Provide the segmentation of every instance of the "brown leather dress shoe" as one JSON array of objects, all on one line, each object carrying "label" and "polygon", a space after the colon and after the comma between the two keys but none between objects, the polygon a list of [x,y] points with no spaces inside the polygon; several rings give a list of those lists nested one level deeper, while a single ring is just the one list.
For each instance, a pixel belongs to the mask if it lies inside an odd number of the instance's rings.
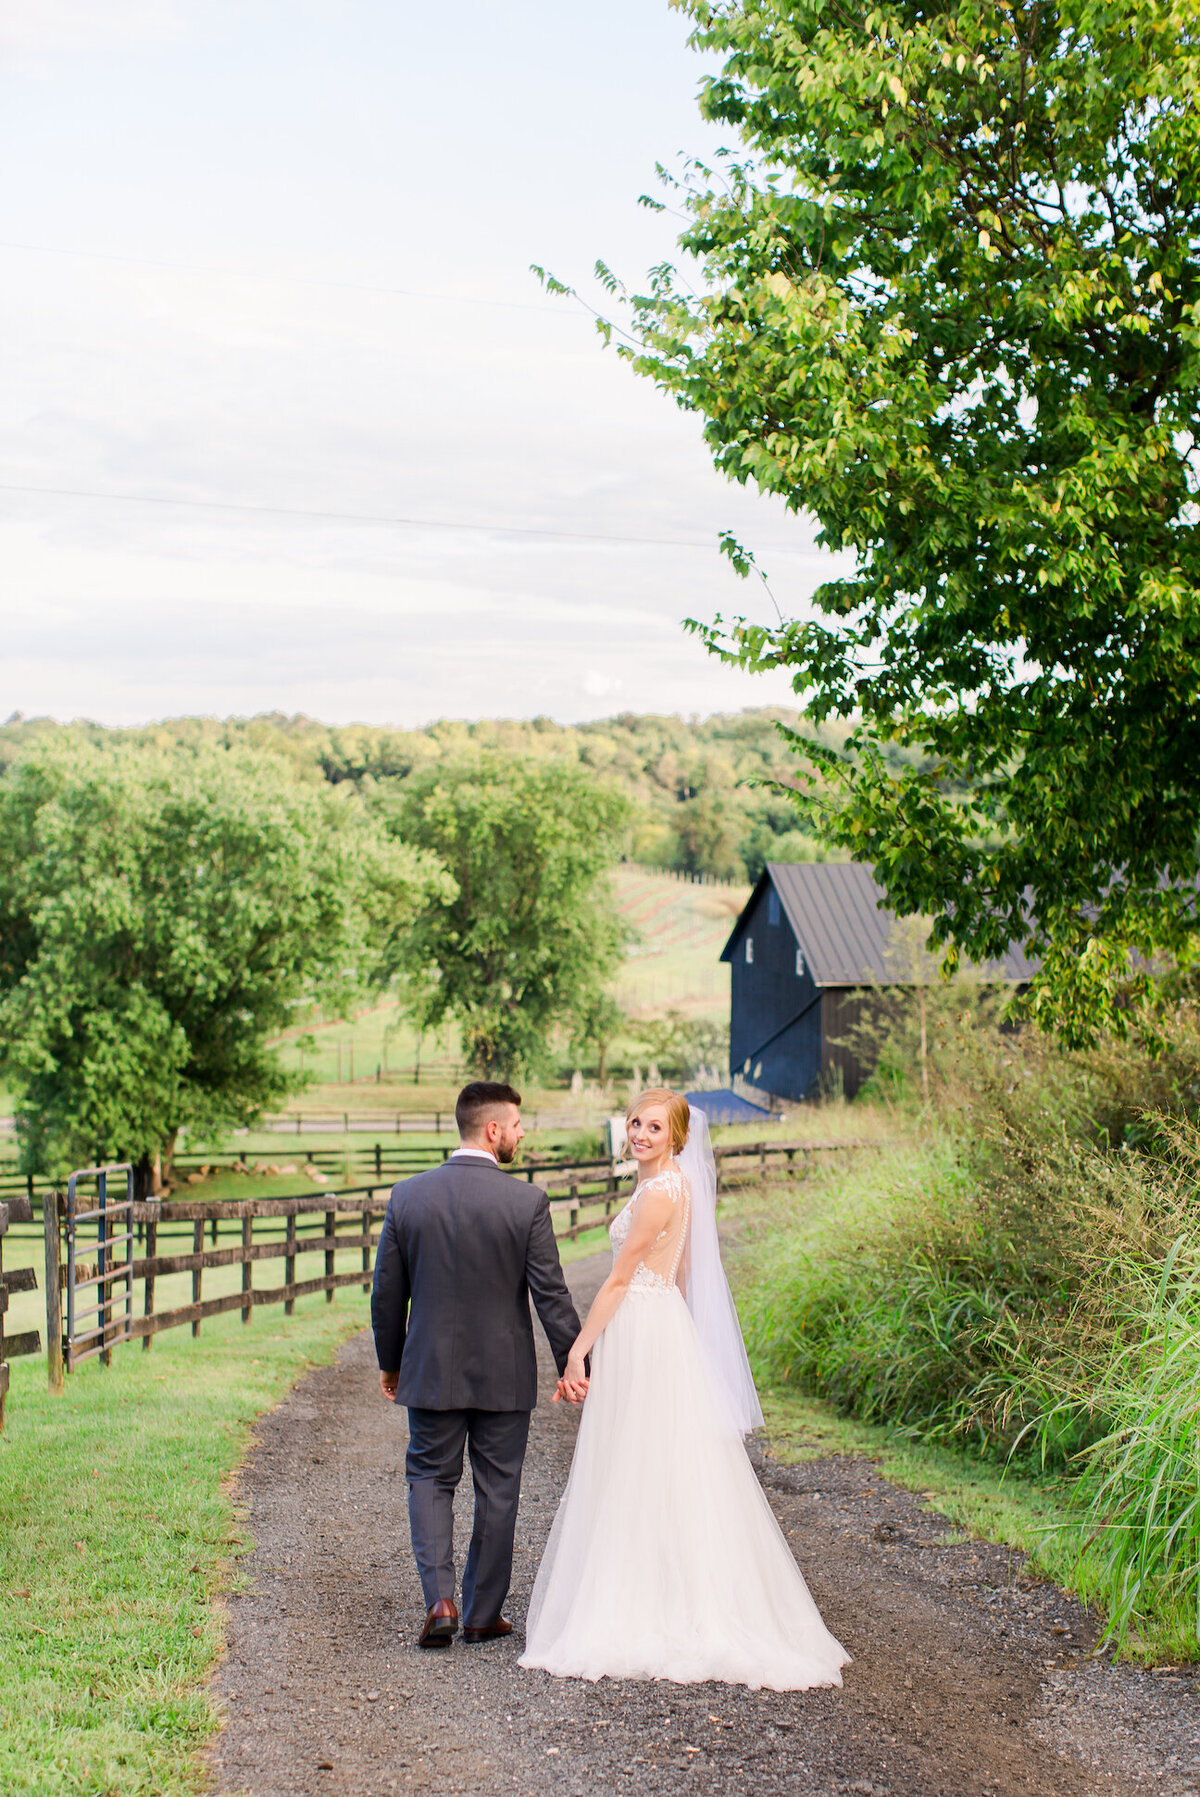
[{"label": "brown leather dress shoe", "polygon": [[467,1627],[463,1629],[463,1642],[470,1644],[476,1644],[506,1637],[512,1633],[512,1624],[502,1616],[491,1624],[483,1627]]},{"label": "brown leather dress shoe", "polygon": [[424,1626],[418,1638],[418,1647],[428,1649],[449,1647],[458,1628],[459,1621],[457,1608],[452,1600],[440,1600],[428,1609]]}]

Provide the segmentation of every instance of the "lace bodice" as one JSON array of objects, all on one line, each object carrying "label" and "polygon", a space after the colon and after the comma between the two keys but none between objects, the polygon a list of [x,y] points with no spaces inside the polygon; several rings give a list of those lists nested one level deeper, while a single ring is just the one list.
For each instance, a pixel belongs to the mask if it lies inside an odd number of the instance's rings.
[{"label": "lace bodice", "polygon": [[690,1193],[687,1180],[678,1167],[671,1165],[653,1178],[638,1185],[630,1199],[610,1225],[609,1234],[614,1260],[623,1248],[632,1223],[634,1208],[642,1194],[652,1188],[667,1191],[673,1208],[670,1219],[655,1239],[632,1275],[630,1290],[669,1291],[674,1288],[686,1245],[690,1211]]}]

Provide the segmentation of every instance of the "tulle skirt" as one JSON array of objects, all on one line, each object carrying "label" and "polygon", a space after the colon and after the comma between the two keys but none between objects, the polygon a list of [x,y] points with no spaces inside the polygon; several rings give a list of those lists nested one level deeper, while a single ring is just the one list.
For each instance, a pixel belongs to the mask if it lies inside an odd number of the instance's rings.
[{"label": "tulle skirt", "polygon": [[850,1657],[825,1627],[738,1437],[718,1408],[690,1313],[679,1291],[632,1287],[593,1350],[591,1383],[580,1424],[573,1464],[532,1593],[522,1666],[592,1680],[605,1677],[699,1682],[709,1680],[786,1690],[842,1684],[840,1669]]}]

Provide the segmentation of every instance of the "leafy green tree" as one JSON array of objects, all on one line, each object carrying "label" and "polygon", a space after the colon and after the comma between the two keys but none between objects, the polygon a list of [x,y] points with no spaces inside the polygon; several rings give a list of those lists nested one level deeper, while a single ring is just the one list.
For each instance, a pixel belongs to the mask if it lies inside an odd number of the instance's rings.
[{"label": "leafy green tree", "polygon": [[471,1063],[484,1075],[513,1075],[545,1065],[556,1025],[586,1025],[623,950],[623,934],[605,875],[621,851],[629,808],[622,794],[578,767],[495,754],[447,760],[415,773],[379,799],[385,813],[402,840],[431,852],[452,877],[455,890],[434,895],[421,907],[402,944],[411,1010],[420,1027],[435,1028],[450,1017],[458,1023]]},{"label": "leafy green tree", "polygon": [[17,1096],[19,1144],[26,1168],[52,1172],[104,1158],[134,1159],[148,1185],[169,1168],[176,1135],[183,1125],[209,1132],[247,1123],[305,1082],[284,1070],[266,1042],[308,1001],[343,1007],[394,953],[397,934],[436,879],[426,860],[393,840],[371,819],[358,796],[298,782],[283,761],[242,751],[108,747],[64,739],[18,758],[0,780],[0,1067]]},{"label": "leafy green tree", "polygon": [[729,1056],[729,1026],[709,1019],[689,1017],[677,1008],[670,1008],[662,1016],[640,1019],[631,1026],[631,1032],[645,1055],[665,1075],[685,1079],[707,1065],[727,1065]]},{"label": "leafy green tree", "polygon": [[628,1024],[627,1015],[614,997],[602,990],[596,990],[577,1008],[573,1021],[570,1044],[572,1055],[578,1060],[585,1059],[589,1050],[594,1051],[597,1078],[602,1087],[607,1082],[609,1062],[613,1047]]},{"label": "leafy green tree", "polygon": [[711,648],[746,668],[788,667],[810,720],[851,722],[845,752],[817,754],[839,797],[821,818],[827,839],[874,864],[895,910],[934,917],[933,944],[985,962],[1016,940],[1044,958],[1032,1008],[1071,1042],[1120,1023],[1133,954],[1194,960],[1200,773],[1200,513],[1197,502],[1197,396],[1200,392],[1200,14],[1197,0],[969,0],[932,8],[909,1],[860,13],[829,0],[679,0],[696,23],[694,43],[724,63],[703,85],[701,111],[743,141],[715,172],[694,164],[679,183],[688,279],[661,267],[627,311],[633,365],[701,417],[716,465],[816,519],[820,543],[851,558],[852,570],[818,588],[804,616],[762,629],[734,619],[703,627]]}]

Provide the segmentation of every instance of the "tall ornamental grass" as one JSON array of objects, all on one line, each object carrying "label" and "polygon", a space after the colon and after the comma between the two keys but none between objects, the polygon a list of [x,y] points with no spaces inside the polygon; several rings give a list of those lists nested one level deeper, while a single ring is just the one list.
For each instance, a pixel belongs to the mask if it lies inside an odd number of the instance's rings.
[{"label": "tall ornamental grass", "polygon": [[1181,1255],[1187,1249],[1193,1270],[1179,1278],[1174,1249],[1156,1287],[1145,1279],[1141,1336],[1115,1346],[1097,1393],[1110,1427],[1085,1456],[1078,1494],[1086,1506],[1086,1552],[1080,1555],[1081,1585],[1107,1616],[1110,1633],[1121,1639],[1160,1633],[1168,1651],[1195,1655],[1200,1639],[1200,1276],[1195,1269],[1195,1236],[1174,1245]]},{"label": "tall ornamental grass", "polygon": [[1097,1055],[1064,1057],[1035,1035],[1017,1037],[952,1019],[941,1031],[930,1105],[898,1110],[892,1146],[804,1188],[753,1251],[745,1308],[746,1335],[758,1374],[770,1383],[796,1385],[865,1422],[892,1424],[920,1444],[956,1445],[996,1463],[1059,1481],[1073,1513],[1078,1587],[1102,1609],[1111,1635],[1130,1649],[1195,1655],[1200,1603],[1200,1137],[1192,1106],[1200,1031],[1185,1017],[1155,1059],[1111,1045]]}]

